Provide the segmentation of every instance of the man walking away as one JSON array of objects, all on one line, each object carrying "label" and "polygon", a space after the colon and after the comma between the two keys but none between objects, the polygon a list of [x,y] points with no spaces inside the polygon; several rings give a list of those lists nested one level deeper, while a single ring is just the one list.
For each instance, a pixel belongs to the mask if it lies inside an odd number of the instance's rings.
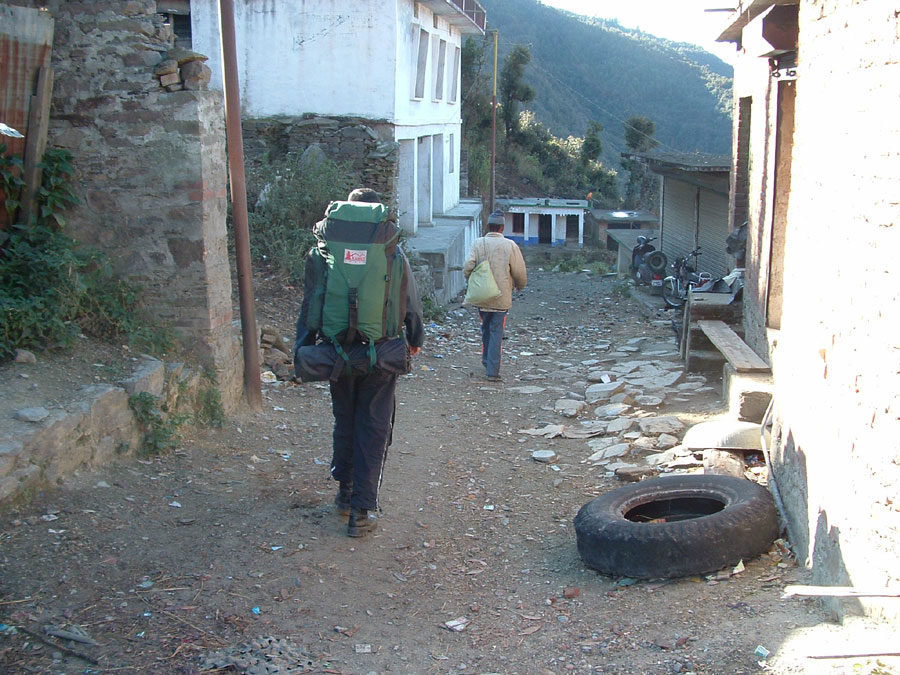
[{"label": "man walking away", "polygon": [[[334,421],[331,475],[340,485],[335,501],[338,514],[349,517],[348,536],[361,538],[377,527],[375,512],[379,507],[378,494],[394,422],[397,373],[382,369],[380,358],[385,343],[403,339],[404,328],[410,356],[418,354],[424,338],[422,307],[408,261],[398,244],[399,232],[396,224],[385,219],[386,210],[372,189],[353,190],[345,202],[333,202],[314,230],[318,241],[307,257],[303,301],[297,324],[296,350],[322,339],[333,345],[338,356],[330,384]],[[364,353],[362,368],[350,355]]]},{"label": "man walking away", "polygon": [[500,381],[500,367],[503,336],[507,314],[512,305],[512,289],[521,290],[525,288],[527,281],[526,266],[521,252],[516,244],[503,236],[505,221],[504,214],[500,210],[492,212],[488,219],[488,233],[475,241],[463,269],[466,280],[477,264],[488,259],[492,274],[501,292],[499,296],[478,305],[481,320],[482,346],[482,363],[486,370],[487,381]]}]

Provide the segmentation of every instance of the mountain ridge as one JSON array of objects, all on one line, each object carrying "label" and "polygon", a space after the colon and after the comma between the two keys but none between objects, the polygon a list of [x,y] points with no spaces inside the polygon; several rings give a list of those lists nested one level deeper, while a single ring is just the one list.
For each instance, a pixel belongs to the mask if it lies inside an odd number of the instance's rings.
[{"label": "mountain ridge", "polygon": [[625,152],[624,121],[633,115],[643,115],[654,121],[661,150],[677,152],[731,153],[731,66],[696,45],[674,42],[619,25],[615,20],[584,17],[542,4],[535,0],[481,0],[488,17],[488,30],[498,29],[501,61],[507,52],[517,44],[529,45],[532,57],[523,79],[538,89],[536,99],[527,106],[554,135],[582,137],[592,119],[602,123],[603,163],[618,168],[620,152]]}]

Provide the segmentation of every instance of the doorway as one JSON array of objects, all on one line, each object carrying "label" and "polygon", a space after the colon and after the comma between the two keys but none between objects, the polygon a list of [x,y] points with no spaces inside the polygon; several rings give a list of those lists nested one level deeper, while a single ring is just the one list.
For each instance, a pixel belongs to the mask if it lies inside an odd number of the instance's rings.
[{"label": "doorway", "polygon": [[539,214],[538,233],[538,240],[539,244],[551,244],[553,235],[553,214]]}]

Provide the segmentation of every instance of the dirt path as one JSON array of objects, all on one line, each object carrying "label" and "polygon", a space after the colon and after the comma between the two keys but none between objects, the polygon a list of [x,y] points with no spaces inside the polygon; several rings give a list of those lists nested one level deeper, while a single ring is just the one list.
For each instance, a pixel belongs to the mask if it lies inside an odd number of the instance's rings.
[{"label": "dirt path", "polygon": [[[12,673],[190,673],[216,668],[241,672],[396,673],[748,673],[760,670],[757,645],[769,649],[768,672],[851,672],[809,660],[810,646],[788,641],[823,619],[813,601],[781,598],[785,583],[803,583],[806,573],[778,550],[746,565],[746,571],[717,581],[700,577],[666,582],[636,582],[602,576],[584,567],[576,551],[572,517],[592,497],[622,484],[602,467],[581,462],[592,453],[585,440],[548,439],[519,433],[551,423],[575,424],[552,410],[556,399],[583,396],[591,361],[611,358],[607,365],[673,348],[673,336],[664,319],[623,293],[621,282],[578,274],[553,274],[531,270],[529,288],[518,297],[509,321],[501,384],[483,382],[474,312],[457,307],[443,324],[430,326],[427,344],[412,373],[400,382],[398,421],[384,481],[379,532],[362,540],[350,539],[332,504],[336,486],[328,477],[331,418],[327,387],[320,385],[264,385],[265,413],[230,420],[224,429],[196,432],[176,454],[151,461],[133,461],[74,478],[62,489],[0,519],[0,671]],[[717,391],[694,378],[692,386],[669,391],[664,405],[640,415],[678,415],[688,424],[720,411]],[[263,303],[261,311],[291,339],[296,306],[285,300]],[[57,641],[41,632],[47,625],[72,631],[80,628],[96,643]],[[534,462],[530,454],[536,449],[556,450],[556,465]],[[268,651],[274,670],[247,664]],[[464,630],[450,631],[445,622],[462,619]],[[594,419],[592,405],[579,418]]]}]

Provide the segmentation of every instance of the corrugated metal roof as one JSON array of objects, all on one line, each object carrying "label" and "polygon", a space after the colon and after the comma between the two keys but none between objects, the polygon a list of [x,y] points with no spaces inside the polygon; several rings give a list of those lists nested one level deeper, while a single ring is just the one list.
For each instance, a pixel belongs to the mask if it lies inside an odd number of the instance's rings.
[{"label": "corrugated metal roof", "polygon": [[669,153],[655,152],[653,153],[623,153],[622,157],[643,161],[653,168],[671,168],[686,171],[730,171],[732,162],[731,155],[718,155],[699,153]]}]

